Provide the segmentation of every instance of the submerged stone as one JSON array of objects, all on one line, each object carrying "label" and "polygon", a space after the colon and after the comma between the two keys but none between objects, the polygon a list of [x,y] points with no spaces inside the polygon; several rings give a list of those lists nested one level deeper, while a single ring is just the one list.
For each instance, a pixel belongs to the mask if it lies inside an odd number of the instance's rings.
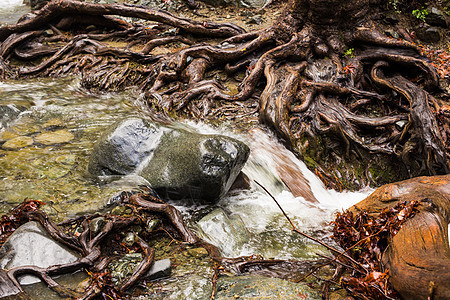
[{"label": "submerged stone", "polygon": [[7,127],[9,123],[15,119],[20,113],[26,109],[26,107],[12,104],[8,104],[10,105],[0,105],[0,129],[3,128]]},{"label": "submerged stone", "polygon": [[207,240],[219,248],[224,256],[236,256],[236,249],[242,248],[245,243],[250,239],[250,235],[241,219],[238,215],[230,215],[221,208],[216,208],[197,222],[198,233],[200,237]]},{"label": "submerged stone", "polygon": [[63,121],[60,119],[55,118],[55,119],[48,120],[47,122],[43,124],[43,128],[48,129],[60,127],[64,126],[63,125]]},{"label": "submerged stone", "polygon": [[20,136],[13,138],[6,141],[2,146],[3,149],[8,150],[15,150],[29,146],[33,144],[34,143],[33,138],[26,136]]},{"label": "submerged stone", "polygon": [[66,143],[74,139],[74,135],[67,130],[63,129],[62,130],[58,130],[53,132],[45,132],[40,134],[35,137],[35,141],[40,144],[47,145]]},{"label": "submerged stone", "polygon": [[[44,268],[54,265],[66,264],[76,261],[79,257],[52,239],[50,236],[39,223],[33,221],[20,226],[7,240],[0,249],[0,268],[5,269],[11,269],[17,267],[28,265],[32,265]],[[19,279],[20,284],[31,284],[41,281],[37,277],[30,275],[26,275]]]},{"label": "submerged stone", "polygon": [[187,253],[193,257],[197,258],[201,258],[207,256],[208,254],[207,250],[205,248],[199,247],[200,248],[195,248],[189,249],[188,248]]},{"label": "submerged stone", "polygon": [[297,283],[277,278],[272,278],[260,276],[234,276],[230,277],[226,276],[222,276],[218,278],[216,289],[216,299],[237,299],[235,298],[251,299],[321,299],[320,295],[305,284],[303,283]]},{"label": "submerged stone", "polygon": [[148,280],[154,280],[162,278],[169,277],[171,273],[172,267],[170,259],[161,259],[163,260],[158,260],[154,262],[149,270],[142,278]]},{"label": "submerged stone", "polygon": [[5,131],[0,132],[0,143],[4,142],[8,140],[16,137],[19,136],[18,134],[13,131],[9,130],[5,130]]}]

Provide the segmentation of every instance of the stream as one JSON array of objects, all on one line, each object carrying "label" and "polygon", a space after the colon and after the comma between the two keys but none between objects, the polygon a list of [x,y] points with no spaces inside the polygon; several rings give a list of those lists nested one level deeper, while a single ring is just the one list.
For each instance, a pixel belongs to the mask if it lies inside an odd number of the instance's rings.
[{"label": "stream", "polygon": [[[109,200],[123,190],[132,190],[138,184],[145,184],[142,178],[130,177],[108,184],[95,183],[85,177],[86,168],[93,145],[106,128],[118,120],[131,116],[146,117],[146,111],[139,100],[139,94],[134,88],[118,93],[103,93],[93,94],[81,89],[77,78],[35,79],[15,81],[11,80],[0,82],[0,107],[7,107],[0,123],[0,215],[4,214],[26,198],[44,201],[43,210],[56,220],[60,220],[82,214],[105,211],[108,207]],[[361,200],[369,194],[370,190],[340,193],[326,189],[322,183],[311,171],[264,128],[255,128],[248,132],[237,131],[226,126],[212,127],[202,123],[187,122],[179,126],[189,126],[202,133],[217,133],[234,137],[246,143],[252,151],[242,172],[249,178],[250,190],[233,190],[216,204],[208,206],[188,207],[173,203],[183,214],[191,228],[201,237],[217,246],[225,257],[259,254],[266,258],[313,260],[317,258],[317,253],[327,254],[324,248],[292,232],[289,224],[271,197],[253,181],[260,183],[274,196],[299,229],[320,239],[327,239],[330,235],[330,222],[337,211],[347,208]],[[166,297],[176,299],[203,299],[202,290],[204,285],[209,285],[208,274],[202,280],[197,277],[186,278],[178,281],[178,288]],[[293,196],[283,181],[283,172],[279,165],[289,166],[289,174],[305,180],[300,184],[309,187],[315,199]],[[25,10],[20,0],[0,0],[0,23],[13,23]],[[27,289],[38,299],[51,299],[42,290]]]}]

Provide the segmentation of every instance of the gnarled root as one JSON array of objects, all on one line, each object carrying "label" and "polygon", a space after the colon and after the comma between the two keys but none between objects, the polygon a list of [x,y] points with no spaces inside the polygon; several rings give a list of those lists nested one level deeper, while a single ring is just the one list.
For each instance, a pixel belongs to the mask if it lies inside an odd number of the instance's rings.
[{"label": "gnarled root", "polygon": [[[318,152],[308,157],[315,171],[324,169],[323,156],[330,160],[332,168],[342,161],[371,160],[366,157],[385,157],[396,165],[396,179],[426,174],[441,174],[449,171],[449,120],[445,103],[435,98],[439,93],[439,79],[435,70],[420,53],[418,46],[410,42],[386,37],[375,30],[373,24],[361,25],[361,16],[367,12],[368,1],[358,1],[356,5],[360,10],[353,18],[344,19],[353,8],[349,6],[341,7],[338,14],[328,16],[342,28],[340,33],[327,23],[320,22],[313,13],[332,9],[324,6],[327,1],[313,2],[305,0],[290,2],[282,18],[269,28],[249,33],[234,25],[192,21],[161,11],[133,5],[111,5],[87,3],[69,0],[54,0],[37,12],[35,16],[21,21],[17,24],[0,28],[0,70],[3,76],[33,76],[41,74],[59,76],[69,73],[82,73],[82,86],[92,89],[121,89],[132,84],[140,86],[151,109],[162,112],[175,111],[200,118],[215,118],[219,116],[259,116],[259,120],[271,126],[303,155],[307,152]],[[66,38],[60,31],[66,18],[74,14],[73,19],[83,13],[94,19],[108,17],[110,21],[104,26],[115,29],[107,34],[84,34]],[[34,66],[22,68],[9,65],[8,58],[22,59],[37,58],[47,54],[47,58]],[[190,45],[172,53],[151,55],[152,48],[175,42]],[[384,175],[374,179],[367,169],[354,177],[366,176],[367,182],[355,177],[353,187],[383,183]],[[155,26],[132,25],[111,17],[113,15],[132,17],[163,23]],[[226,37],[219,44],[195,43],[195,38],[199,36]],[[110,46],[106,40],[112,38],[121,38],[130,44],[123,48]],[[178,30],[163,39],[156,36],[170,25]],[[57,34],[51,37],[42,36],[48,25]],[[309,149],[321,143],[321,139],[328,141],[321,149]],[[343,52],[354,49],[350,57]],[[219,74],[229,76],[218,80]],[[341,177],[341,173],[334,173],[333,177]]]}]

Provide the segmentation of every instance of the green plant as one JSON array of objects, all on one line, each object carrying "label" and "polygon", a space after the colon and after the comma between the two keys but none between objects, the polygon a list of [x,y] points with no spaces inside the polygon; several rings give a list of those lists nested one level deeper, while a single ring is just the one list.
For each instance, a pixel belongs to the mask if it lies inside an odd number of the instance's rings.
[{"label": "green plant", "polygon": [[417,9],[412,11],[412,13],[415,17],[423,22],[425,22],[426,17],[428,14],[427,10],[426,9],[422,7],[422,9]]},{"label": "green plant", "polygon": [[354,48],[350,48],[346,50],[344,54],[344,56],[349,56],[353,58],[354,57],[354,53],[355,49]]},{"label": "green plant", "polygon": [[395,12],[399,14],[401,13],[401,10],[399,8],[399,0],[392,0],[388,3],[393,7]]}]

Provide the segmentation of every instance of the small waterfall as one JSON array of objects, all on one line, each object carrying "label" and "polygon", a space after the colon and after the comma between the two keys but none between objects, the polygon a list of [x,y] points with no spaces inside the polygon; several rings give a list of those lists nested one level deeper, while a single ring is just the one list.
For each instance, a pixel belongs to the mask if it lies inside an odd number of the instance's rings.
[{"label": "small waterfall", "polygon": [[[251,153],[248,161],[243,169],[243,173],[248,177],[251,186],[249,190],[231,191],[228,196],[220,201],[217,208],[196,223],[199,234],[220,248],[223,255],[232,257],[244,255],[260,254],[267,258],[274,257],[278,258],[311,259],[319,252],[325,251],[313,242],[307,240],[292,232],[289,224],[270,196],[253,181],[256,181],[265,187],[277,200],[296,225],[298,229],[320,238],[326,238],[330,236],[330,223],[337,211],[345,209],[362,200],[370,193],[369,189],[356,192],[338,192],[326,189],[316,175],[307,169],[306,165],[272,136],[261,129],[257,128],[250,131],[248,135],[236,137],[247,142],[251,149]],[[205,131],[205,126],[201,126],[201,131]]]}]

